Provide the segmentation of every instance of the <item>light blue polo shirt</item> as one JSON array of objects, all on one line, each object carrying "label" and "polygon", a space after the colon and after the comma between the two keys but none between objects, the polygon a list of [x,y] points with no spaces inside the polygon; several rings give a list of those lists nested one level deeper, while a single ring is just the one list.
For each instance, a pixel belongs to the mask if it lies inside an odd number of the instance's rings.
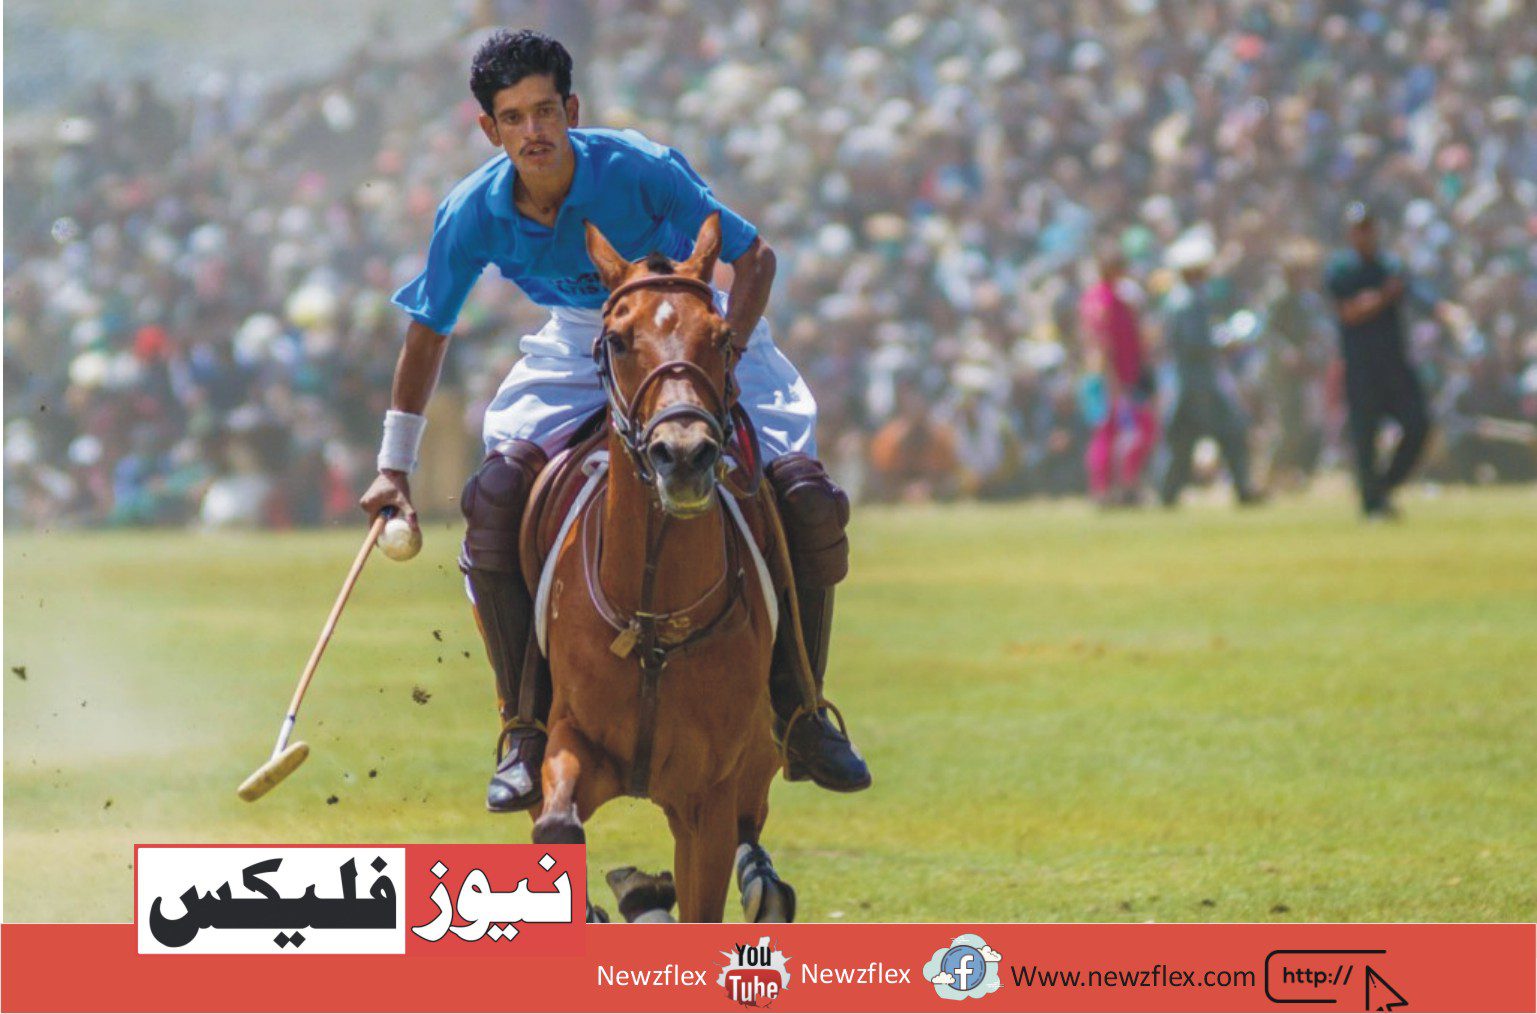
[{"label": "light blue polo shirt", "polygon": [[677,261],[688,258],[701,223],[713,212],[721,213],[722,259],[732,263],[753,243],[757,228],[722,204],[678,151],[653,142],[634,130],[574,129],[568,133],[575,157],[574,180],[551,229],[516,212],[514,205],[515,167],[502,152],[461,181],[439,206],[423,272],[394,295],[393,302],[420,323],[443,335],[451,332],[466,297],[483,270],[492,263],[538,305],[600,309],[608,293],[587,254],[584,221],[592,221],[621,255],[635,261],[656,250]]}]

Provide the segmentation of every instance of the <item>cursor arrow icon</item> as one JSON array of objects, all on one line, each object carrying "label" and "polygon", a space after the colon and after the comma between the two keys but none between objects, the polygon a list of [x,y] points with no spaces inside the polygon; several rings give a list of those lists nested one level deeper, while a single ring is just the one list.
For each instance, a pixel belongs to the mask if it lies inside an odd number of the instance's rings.
[{"label": "cursor arrow icon", "polygon": [[1399,1007],[1407,1005],[1408,1001],[1398,992],[1377,972],[1370,965],[1366,965],[1365,999],[1365,1011],[1391,1011]]}]

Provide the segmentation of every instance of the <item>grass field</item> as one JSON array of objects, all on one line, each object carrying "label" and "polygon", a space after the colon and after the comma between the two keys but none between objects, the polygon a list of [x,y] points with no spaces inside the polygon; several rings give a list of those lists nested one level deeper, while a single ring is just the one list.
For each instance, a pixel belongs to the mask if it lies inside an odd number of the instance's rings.
[{"label": "grass field", "polygon": [[[766,841],[810,920],[1098,921],[1531,920],[1537,916],[1537,502],[1531,489],[1410,497],[1405,525],[1363,529],[1343,496],[1280,504],[1250,513],[1204,504],[1173,513],[1097,516],[1082,504],[863,510],[857,515],[854,574],[841,594],[832,687],[877,775],[875,788],[842,798],[802,785],[776,785]],[[293,535],[12,534],[5,541],[5,920],[129,920],[133,842],[527,841],[527,818],[487,816],[480,806],[495,733],[490,680],[453,565],[458,530],[432,525],[424,554],[408,566],[375,559],[347,611],[299,724],[315,755],[285,786],[255,806],[238,802],[232,789],[266,755],[290,690],[357,543],[355,530]],[[659,812],[624,800],[604,809],[590,827],[593,868],[668,866],[671,850]]]}]

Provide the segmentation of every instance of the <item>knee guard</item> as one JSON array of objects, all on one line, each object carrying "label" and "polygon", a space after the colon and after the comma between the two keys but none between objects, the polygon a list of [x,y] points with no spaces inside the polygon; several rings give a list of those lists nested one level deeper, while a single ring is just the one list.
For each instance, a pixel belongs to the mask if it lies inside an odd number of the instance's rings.
[{"label": "knee guard", "polygon": [[831,480],[820,461],[804,454],[792,453],[780,457],[766,467],[766,474],[774,490],[783,522],[797,584],[812,588],[829,588],[841,581],[848,572],[849,548],[846,529],[850,514],[849,500],[845,492]]},{"label": "knee guard", "polygon": [[466,483],[461,498],[461,509],[467,523],[460,563],[463,570],[473,569],[517,574],[519,569],[519,531],[522,517],[535,481],[548,458],[539,446],[527,440],[511,440],[498,445]]}]

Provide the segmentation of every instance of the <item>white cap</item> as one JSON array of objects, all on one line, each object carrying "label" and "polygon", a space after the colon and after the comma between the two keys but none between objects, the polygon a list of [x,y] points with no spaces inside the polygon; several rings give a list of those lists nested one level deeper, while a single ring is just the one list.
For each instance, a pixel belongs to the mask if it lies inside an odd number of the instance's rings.
[{"label": "white cap", "polygon": [[1206,267],[1212,263],[1216,255],[1215,245],[1210,235],[1204,231],[1193,230],[1184,234],[1171,245],[1166,254],[1165,260],[1168,266],[1177,271],[1183,271]]}]

